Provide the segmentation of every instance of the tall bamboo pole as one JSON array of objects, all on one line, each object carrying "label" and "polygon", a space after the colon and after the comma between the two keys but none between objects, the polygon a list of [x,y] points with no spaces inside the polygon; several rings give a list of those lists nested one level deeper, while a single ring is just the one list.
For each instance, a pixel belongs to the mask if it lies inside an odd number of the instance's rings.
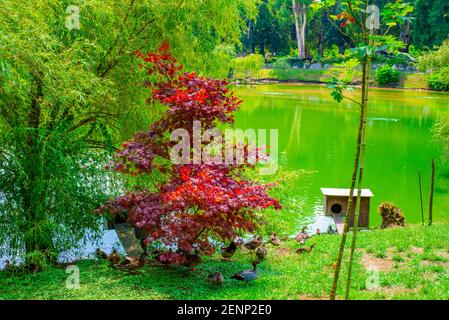
[{"label": "tall bamboo pole", "polygon": [[431,186],[429,202],[429,226],[433,224],[432,223],[433,217],[432,218],[433,212],[433,200],[434,188],[435,172],[435,168],[434,159],[432,159],[431,164]]},{"label": "tall bamboo pole", "polygon": [[336,296],[336,292],[338,285],[338,281],[346,242],[347,236],[349,229],[349,221],[351,220],[353,212],[353,207],[354,193],[356,182],[359,163],[362,136],[363,120],[363,114],[364,110],[362,109],[362,113],[360,119],[356,149],[354,160],[354,164],[351,183],[350,191],[347,208],[347,216],[345,221],[338,255],[336,264],[332,286],[330,294],[330,300],[335,300]]},{"label": "tall bamboo pole", "polygon": [[363,79],[362,84],[362,104],[361,108],[365,110],[363,111],[362,130],[362,134],[361,147],[359,169],[358,188],[356,204],[356,209],[354,213],[354,222],[349,262],[345,295],[345,300],[349,299],[349,296],[351,280],[354,255],[357,237],[359,217],[360,213],[361,203],[361,197],[363,182],[364,165],[365,161],[366,139],[366,130],[368,102],[369,73],[371,60],[369,56],[364,58],[362,75]]},{"label": "tall bamboo pole", "polygon": [[420,198],[421,211],[422,225],[424,225],[424,213],[423,202],[422,189],[421,172],[420,170],[418,173],[419,186]]}]

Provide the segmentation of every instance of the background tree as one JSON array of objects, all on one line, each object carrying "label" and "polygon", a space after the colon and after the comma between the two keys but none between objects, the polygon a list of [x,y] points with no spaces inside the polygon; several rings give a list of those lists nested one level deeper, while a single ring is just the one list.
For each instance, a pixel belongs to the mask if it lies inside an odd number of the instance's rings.
[{"label": "background tree", "polygon": [[[154,50],[162,38],[170,40],[176,48],[177,54],[188,68],[194,68],[204,73],[216,73],[214,66],[219,61],[229,66],[232,57],[219,48],[238,44],[244,23],[240,18],[242,12],[250,16],[254,10],[253,2],[244,0],[222,1],[206,1],[182,0],[176,1],[128,0],[74,1],[8,0],[0,2],[0,71],[0,128],[2,133],[0,141],[0,181],[2,201],[0,205],[0,242],[9,244],[0,248],[0,254],[16,255],[26,250],[28,264],[36,265],[36,261],[53,261],[57,254],[76,245],[85,235],[88,228],[94,238],[100,229],[98,218],[87,213],[105,200],[104,175],[101,171],[104,149],[107,153],[114,149],[115,142],[153,121],[161,111],[147,108],[145,103],[146,91],[135,83],[141,82],[141,75],[135,65],[133,50]],[[66,28],[66,21],[70,14],[65,11],[69,5],[79,6],[79,29]]]},{"label": "background tree", "polygon": [[434,45],[439,46],[448,37],[447,27],[449,24],[449,2],[445,0],[417,0],[413,2],[414,9],[415,7],[414,14],[416,20],[412,28],[412,43],[419,47],[427,47],[432,48]]},{"label": "background tree", "polygon": [[301,59],[305,58],[306,54],[306,41],[305,36],[306,38],[307,15],[307,11],[311,2],[312,1],[306,0],[292,0],[292,9],[294,16],[295,29],[296,33],[296,37],[298,52],[298,57]]}]

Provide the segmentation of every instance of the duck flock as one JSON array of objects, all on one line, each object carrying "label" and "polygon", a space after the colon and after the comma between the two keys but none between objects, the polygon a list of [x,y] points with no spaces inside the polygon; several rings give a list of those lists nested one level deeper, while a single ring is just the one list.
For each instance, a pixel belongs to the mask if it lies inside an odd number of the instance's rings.
[{"label": "duck flock", "polygon": [[[252,261],[252,268],[235,273],[229,278],[239,281],[249,282],[258,278],[258,272],[257,267],[268,255],[267,245],[271,245],[277,247],[281,246],[283,241],[289,240],[289,237],[280,238],[276,233],[272,233],[266,243],[261,236],[255,236],[246,242],[242,238],[238,237],[231,241],[228,246],[221,247],[221,255],[223,261],[230,261],[238,249],[242,249],[254,255],[256,259]],[[145,250],[139,257],[126,257],[122,259],[119,253],[115,250],[109,255],[99,249],[96,250],[96,258],[109,260],[111,267],[132,274],[139,274],[138,270],[144,266],[148,255],[146,247],[141,247]],[[306,254],[311,252],[316,244],[314,243],[309,246],[305,245],[307,240],[313,237],[306,232],[306,226],[293,238],[298,242],[300,246],[295,252],[299,254]],[[193,268],[201,263],[202,259],[198,253],[185,254],[184,266],[190,268],[190,271],[196,270]],[[215,272],[208,275],[206,280],[213,285],[220,285],[224,283],[225,278],[221,272]],[[329,234],[336,234],[336,231],[330,225],[326,233]],[[321,233],[318,228],[313,236],[319,236]],[[158,260],[159,254],[154,257]]]}]

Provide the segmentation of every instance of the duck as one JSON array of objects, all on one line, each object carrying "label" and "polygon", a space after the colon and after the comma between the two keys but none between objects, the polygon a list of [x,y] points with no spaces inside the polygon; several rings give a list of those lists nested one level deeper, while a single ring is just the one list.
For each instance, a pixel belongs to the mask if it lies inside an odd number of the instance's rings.
[{"label": "duck", "polygon": [[10,260],[6,260],[5,262],[4,271],[8,272],[12,272],[14,270],[14,266],[11,264]]},{"label": "duck", "polygon": [[256,251],[256,255],[259,260],[263,260],[267,255],[267,250],[265,246],[266,245],[263,245],[259,247]]},{"label": "duck", "polygon": [[108,259],[108,255],[103,251],[99,248],[98,248],[95,250],[95,254],[96,258],[100,260],[101,259]]},{"label": "duck", "polygon": [[191,268],[191,272],[195,270],[195,268],[193,268],[202,262],[202,258],[196,253],[188,253],[190,254],[185,254],[185,257],[186,259],[184,263],[184,266]]},{"label": "duck", "polygon": [[111,265],[117,265],[120,261],[120,256],[115,248],[110,255],[109,254],[108,259]]},{"label": "duck", "polygon": [[216,273],[209,274],[207,278],[207,280],[210,284],[217,285],[222,285],[224,282],[224,278],[221,272],[214,272]]},{"label": "duck", "polygon": [[230,261],[231,258],[235,253],[238,247],[238,243],[235,241],[231,241],[231,242],[228,247],[222,247],[221,250],[221,254],[224,260]]},{"label": "duck", "polygon": [[329,225],[327,230],[327,234],[336,234],[336,229],[335,231],[331,225]]},{"label": "duck", "polygon": [[122,261],[117,264],[114,265],[116,268],[124,271],[128,271],[130,273],[134,272],[138,269],[142,268],[145,264],[146,260],[144,259],[149,255],[145,253],[143,253],[138,257],[127,257]]},{"label": "duck", "polygon": [[257,249],[258,248],[263,245],[263,242],[262,237],[258,236],[259,237],[255,237],[246,243],[244,245],[245,248],[251,251],[253,251]]},{"label": "duck", "polygon": [[321,235],[321,232],[319,228],[317,228],[316,231],[315,235],[316,234],[317,235]]},{"label": "duck", "polygon": [[281,242],[280,238],[279,237],[276,233],[272,233],[274,234],[271,234],[269,242],[273,245],[276,246],[280,246]]},{"label": "duck", "polygon": [[296,241],[300,243],[300,244],[304,244],[309,237],[310,239],[310,236],[305,232],[306,228],[307,227],[303,227],[300,233],[295,237]]},{"label": "duck", "polygon": [[315,246],[317,244],[312,244],[309,248],[303,247],[297,249],[296,252],[300,254],[305,253],[310,253]]},{"label": "duck", "polygon": [[235,274],[230,278],[233,279],[241,281],[245,281],[247,282],[252,281],[256,279],[258,275],[257,272],[257,265],[261,262],[258,260],[256,260],[252,262],[253,269],[252,269],[241,271]]}]

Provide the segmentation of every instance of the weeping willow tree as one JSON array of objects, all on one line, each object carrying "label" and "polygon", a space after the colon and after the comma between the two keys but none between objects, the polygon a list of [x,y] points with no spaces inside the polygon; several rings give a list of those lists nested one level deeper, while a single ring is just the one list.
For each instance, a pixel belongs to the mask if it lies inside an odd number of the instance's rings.
[{"label": "weeping willow tree", "polygon": [[37,266],[54,261],[58,253],[73,247],[88,234],[95,238],[99,231],[99,221],[90,211],[104,201],[113,178],[104,174],[103,167],[104,159],[114,147],[114,142],[147,125],[158,113],[158,108],[148,109],[145,100],[147,94],[141,85],[142,75],[137,67],[133,51],[153,51],[163,39],[168,41],[187,68],[195,68],[206,74],[213,74],[216,70],[213,64],[227,61],[231,58],[221,52],[218,47],[238,44],[242,28],[241,15],[252,15],[254,4],[246,0],[215,0],[198,2],[193,0],[166,1],[134,0],[121,1],[109,0],[94,1],[24,0],[7,0],[0,3],[0,171],[0,244],[0,254],[13,255],[26,252],[26,265]]},{"label": "weeping willow tree", "polygon": [[335,269],[334,277],[330,294],[330,299],[335,301],[350,222],[353,219],[353,228],[345,292],[345,299],[349,299],[353,263],[358,231],[358,219],[360,212],[360,207],[365,165],[366,129],[368,110],[369,85],[372,58],[377,54],[397,54],[399,49],[405,45],[394,35],[388,33],[392,31],[398,33],[400,25],[405,22],[409,23],[410,19],[406,17],[413,9],[410,4],[398,0],[394,2],[387,3],[381,11],[376,5],[370,5],[369,0],[343,0],[339,1],[331,0],[316,1],[313,6],[326,10],[331,22],[335,29],[339,31],[344,38],[349,40],[348,46],[356,45],[351,50],[353,56],[359,61],[359,65],[362,71],[360,94],[356,99],[345,95],[344,91],[350,89],[348,83],[340,79],[334,78],[328,86],[333,90],[331,94],[336,101],[340,102],[345,99],[350,101],[359,107],[359,123],[357,135],[356,149],[354,159],[346,217]]}]

